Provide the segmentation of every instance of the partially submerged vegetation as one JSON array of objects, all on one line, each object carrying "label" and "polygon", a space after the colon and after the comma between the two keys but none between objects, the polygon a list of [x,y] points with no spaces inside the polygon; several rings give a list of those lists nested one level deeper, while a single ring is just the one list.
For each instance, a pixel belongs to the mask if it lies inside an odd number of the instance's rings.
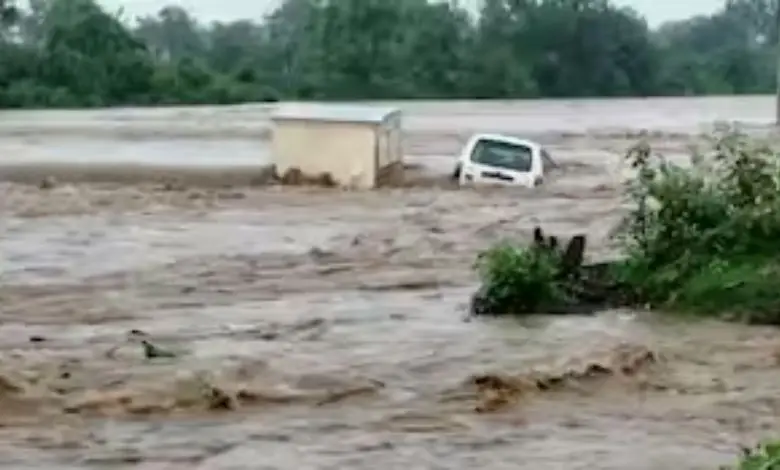
[{"label": "partially submerged vegetation", "polygon": [[780,469],[780,442],[776,441],[774,442],[768,442],[757,446],[751,449],[744,449],[738,465],[732,469],[730,467],[722,470],[776,470]]},{"label": "partially submerged vegetation", "polygon": [[623,255],[622,260],[609,265],[589,266],[571,262],[558,250],[538,241],[527,247],[503,242],[491,248],[480,257],[477,264],[483,284],[475,299],[473,310],[475,314],[496,313],[565,312],[619,305],[638,305],[693,314],[714,315],[756,323],[780,324],[780,290],[776,287],[780,266],[780,166],[775,152],[767,145],[733,131],[722,131],[711,138],[705,151],[694,154],[690,165],[679,165],[656,155],[646,143],[640,143],[629,151],[627,159],[638,173],[626,193],[633,207],[615,232]]}]

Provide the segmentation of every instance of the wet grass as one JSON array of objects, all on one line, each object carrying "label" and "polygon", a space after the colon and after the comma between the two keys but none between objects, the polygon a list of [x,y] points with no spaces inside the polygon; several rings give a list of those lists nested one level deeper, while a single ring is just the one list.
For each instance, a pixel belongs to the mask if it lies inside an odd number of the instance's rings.
[{"label": "wet grass", "polygon": [[674,292],[668,303],[679,313],[688,313],[699,316],[709,316],[714,313],[726,319],[748,323],[780,325],[780,296],[777,288],[780,277],[780,259],[756,257],[725,262],[717,261],[693,273]]}]

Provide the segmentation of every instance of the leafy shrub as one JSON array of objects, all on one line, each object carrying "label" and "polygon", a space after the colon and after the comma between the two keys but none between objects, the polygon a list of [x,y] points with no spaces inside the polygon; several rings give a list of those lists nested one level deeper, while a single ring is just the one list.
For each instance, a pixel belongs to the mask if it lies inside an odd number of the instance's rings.
[{"label": "leafy shrub", "polygon": [[516,246],[508,242],[502,242],[485,251],[478,257],[476,265],[482,284],[481,299],[491,312],[512,313],[525,313],[538,311],[546,306],[557,304],[566,300],[564,285],[558,276],[558,268],[560,264],[560,256],[557,252],[532,246],[527,248]]},{"label": "leafy shrub", "polygon": [[665,305],[717,312],[758,309],[757,314],[764,314],[780,305],[780,297],[772,287],[780,257],[780,198],[780,165],[772,149],[740,134],[726,130],[719,133],[710,141],[706,152],[694,154],[690,168],[674,164],[654,154],[647,144],[640,144],[630,151],[627,158],[638,172],[637,178],[629,184],[628,196],[634,208],[623,221],[617,232],[627,258],[617,269],[618,279],[635,289],[638,296],[650,305]]},{"label": "leafy shrub", "polygon": [[725,468],[721,470],[780,470],[780,442],[772,442],[759,445],[752,449],[745,449],[737,467],[731,468]]},{"label": "leafy shrub", "polygon": [[615,233],[623,248],[624,260],[615,264],[609,275],[596,277],[595,283],[585,277],[564,278],[560,275],[561,254],[535,245],[525,249],[503,242],[482,254],[477,264],[482,282],[479,298],[486,310],[503,313],[529,312],[564,303],[587,302],[593,291],[604,290],[603,302],[624,304],[636,302],[693,313],[718,314],[749,322],[780,324],[780,291],[776,287],[780,278],[780,185],[780,160],[769,146],[727,129],[712,136],[703,152],[694,153],[690,167],[676,164],[656,155],[648,145],[640,142],[626,156],[639,175],[629,185],[627,195],[632,207]]}]

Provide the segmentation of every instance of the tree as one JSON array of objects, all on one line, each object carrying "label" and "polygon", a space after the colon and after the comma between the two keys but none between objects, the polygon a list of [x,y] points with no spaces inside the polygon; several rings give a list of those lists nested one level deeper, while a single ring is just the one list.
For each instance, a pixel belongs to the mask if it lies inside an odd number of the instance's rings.
[{"label": "tree", "polygon": [[609,0],[484,0],[477,16],[452,2],[417,0],[285,0],[261,22],[245,21],[203,24],[181,7],[163,6],[156,15],[141,17],[132,26],[119,15],[106,12],[95,0],[29,0],[29,7],[17,9],[11,0],[0,0],[0,106],[86,106],[132,104],[224,103],[282,99],[504,98],[681,95],[715,93],[765,93],[775,89],[778,29],[773,16],[779,0],[726,0],[721,11],[650,30],[642,17],[632,9],[619,8]]},{"label": "tree", "polygon": [[0,22],[3,26],[7,26],[14,23],[18,19],[19,13],[13,0],[0,0]]}]

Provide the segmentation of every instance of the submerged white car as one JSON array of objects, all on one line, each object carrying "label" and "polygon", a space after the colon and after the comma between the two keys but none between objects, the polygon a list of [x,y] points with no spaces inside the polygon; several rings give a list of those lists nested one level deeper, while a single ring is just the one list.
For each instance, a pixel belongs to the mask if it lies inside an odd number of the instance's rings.
[{"label": "submerged white car", "polygon": [[546,172],[557,166],[549,154],[540,144],[527,140],[495,134],[479,134],[472,137],[463,150],[459,158],[452,176],[460,185],[483,184],[517,185],[531,188],[542,184]]}]

